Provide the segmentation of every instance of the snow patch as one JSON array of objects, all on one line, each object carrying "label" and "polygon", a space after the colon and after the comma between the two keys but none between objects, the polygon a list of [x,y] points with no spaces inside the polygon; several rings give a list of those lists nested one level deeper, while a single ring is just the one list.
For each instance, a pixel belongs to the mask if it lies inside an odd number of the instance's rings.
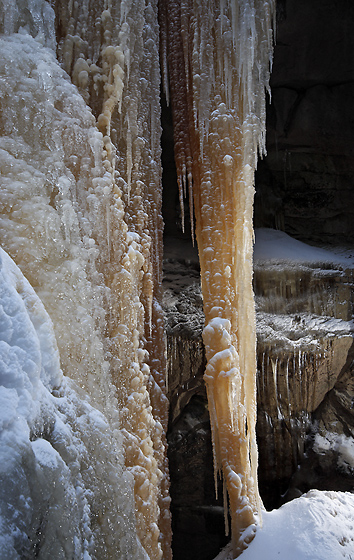
[{"label": "snow patch", "polygon": [[[350,493],[311,490],[307,494],[284,505],[280,509],[263,513],[263,527],[257,529],[256,536],[249,546],[241,555],[242,560],[344,560],[354,560],[354,534],[353,530],[354,508],[354,495]],[[232,560],[233,556],[229,545],[214,560]]]}]

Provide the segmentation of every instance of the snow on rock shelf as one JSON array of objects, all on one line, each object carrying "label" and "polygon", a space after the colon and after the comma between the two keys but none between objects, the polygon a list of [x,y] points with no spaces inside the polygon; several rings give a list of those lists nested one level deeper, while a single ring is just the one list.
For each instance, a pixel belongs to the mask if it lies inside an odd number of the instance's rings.
[{"label": "snow on rock shelf", "polygon": [[345,266],[347,261],[348,265],[354,265],[354,260],[347,255],[338,254],[332,250],[328,250],[308,245],[291,237],[282,231],[269,228],[259,228],[255,230],[254,262],[271,260],[276,261],[286,261],[306,263],[336,263]]}]

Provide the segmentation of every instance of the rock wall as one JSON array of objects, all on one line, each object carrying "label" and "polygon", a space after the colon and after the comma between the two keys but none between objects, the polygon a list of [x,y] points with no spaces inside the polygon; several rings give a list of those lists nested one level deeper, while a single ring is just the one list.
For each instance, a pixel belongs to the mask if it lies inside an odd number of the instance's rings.
[{"label": "rock wall", "polygon": [[[335,265],[283,263],[273,264],[266,262],[256,263],[254,280],[257,310],[258,403],[258,415],[257,432],[260,458],[259,465],[259,477],[265,503],[269,507],[278,507],[280,495],[286,492],[291,478],[304,458],[308,445],[308,434],[314,427],[314,421],[322,404],[342,385],[344,376],[350,380],[353,372],[348,356],[353,344],[354,328],[352,321],[353,309],[353,270],[344,270]],[[341,406],[335,401],[330,414],[327,408],[321,412],[328,431],[336,431],[335,417],[344,419],[350,409],[349,402]]]},{"label": "rock wall", "polygon": [[276,227],[301,240],[335,242],[353,240],[354,191],[352,187],[352,180],[354,169],[354,119],[352,107],[354,87],[354,4],[349,0],[343,0],[339,3],[328,0],[277,0],[277,34],[271,83],[272,100],[268,107],[267,132],[267,157],[260,162],[256,178],[256,206],[255,217],[256,227]]}]

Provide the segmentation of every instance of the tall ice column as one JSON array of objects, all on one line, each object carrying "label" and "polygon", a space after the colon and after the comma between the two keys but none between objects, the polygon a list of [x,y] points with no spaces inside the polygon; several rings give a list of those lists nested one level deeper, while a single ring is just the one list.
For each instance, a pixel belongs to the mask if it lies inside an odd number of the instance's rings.
[{"label": "tall ice column", "polygon": [[66,69],[93,110],[105,144],[107,170],[113,174],[117,195],[124,211],[125,238],[116,226],[117,203],[108,205],[107,236],[108,255],[102,253],[101,268],[110,289],[110,311],[107,331],[111,357],[111,374],[120,399],[121,419],[125,435],[126,465],[134,475],[137,528],[141,542],[151,558],[171,558],[171,526],[169,508],[169,483],[165,439],[168,405],[164,390],[165,368],[163,320],[161,306],[162,247],[161,186],[159,31],[157,17],[157,0],[99,1],[86,0],[73,5],[71,15],[62,0],[57,0],[58,32],[63,28],[69,30],[59,42],[60,56]]},{"label": "tall ice column", "polygon": [[175,155],[182,201],[184,187],[188,183],[191,211],[194,203],[195,228],[200,258],[202,287],[206,324],[203,335],[207,359],[205,378],[207,388],[213,439],[215,474],[220,473],[224,479],[229,499],[234,555],[239,554],[253,538],[261,514],[257,480],[257,450],[255,436],[256,406],[256,360],[255,315],[252,285],[253,215],[254,175],[258,154],[264,150],[265,114],[265,90],[268,86],[273,37],[272,33],[273,1],[251,0],[221,0],[217,2],[206,0],[170,0],[167,4],[160,2],[161,7],[164,83],[170,82],[169,91],[174,121]]}]

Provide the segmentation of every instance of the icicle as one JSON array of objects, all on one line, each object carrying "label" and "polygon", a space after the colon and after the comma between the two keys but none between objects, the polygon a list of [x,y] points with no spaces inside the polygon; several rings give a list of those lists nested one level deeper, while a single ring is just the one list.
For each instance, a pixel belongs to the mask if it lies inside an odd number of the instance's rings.
[{"label": "icicle", "polygon": [[126,117],[127,128],[126,137],[127,149],[126,156],[126,160],[127,170],[126,168],[127,176],[127,201],[129,206],[130,200],[131,189],[132,171],[133,164],[132,161],[132,137],[130,125],[130,119],[129,112],[127,112]]},{"label": "icicle", "polygon": [[229,516],[228,507],[228,502],[227,487],[225,479],[223,477],[223,494],[224,514],[225,534],[227,536],[229,535],[229,531],[230,531],[229,527],[229,523],[228,514]]},{"label": "icicle", "polygon": [[279,402],[278,389],[278,378],[277,380],[278,374],[277,370],[278,368],[278,358],[276,358],[276,360],[271,359],[272,370],[273,374],[274,394],[277,411],[277,416],[280,421],[283,417],[280,406]]},{"label": "icicle", "polygon": [[234,555],[238,554],[247,545],[240,537],[247,525],[255,526],[260,506],[257,484],[257,452],[255,443],[256,396],[255,316],[252,288],[252,241],[253,179],[258,150],[262,151],[264,144],[264,96],[268,83],[272,46],[271,22],[275,3],[258,0],[222,0],[218,2],[191,0],[170,0],[167,4],[167,26],[170,87],[175,137],[175,157],[180,190],[181,212],[183,217],[183,182],[186,175],[195,212],[197,241],[200,255],[202,287],[206,325],[203,335],[208,363],[205,375],[213,436],[215,474],[221,464],[229,495]]},{"label": "icicle", "polygon": [[288,356],[287,360],[286,365],[285,377],[287,394],[286,395],[286,400],[288,404],[288,414],[289,420],[291,417],[291,397],[289,381],[289,362],[290,358]]},{"label": "icicle", "polygon": [[167,59],[167,53],[168,49],[167,45],[168,41],[167,36],[167,2],[163,2],[159,4],[159,13],[160,33],[161,47],[160,45],[161,61],[161,68],[163,91],[165,95],[167,105],[168,107],[170,102],[169,93],[168,66]]}]

